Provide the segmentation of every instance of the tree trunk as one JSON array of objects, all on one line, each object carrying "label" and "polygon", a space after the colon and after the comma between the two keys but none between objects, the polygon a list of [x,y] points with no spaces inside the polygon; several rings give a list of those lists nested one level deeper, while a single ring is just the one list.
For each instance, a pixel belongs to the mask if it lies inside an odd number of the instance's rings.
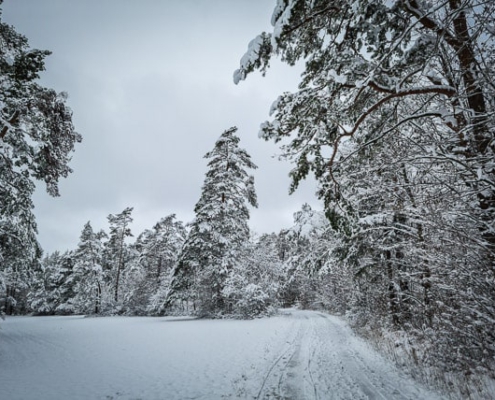
[{"label": "tree trunk", "polygon": [[389,309],[391,314],[392,322],[395,327],[398,327],[400,322],[399,315],[399,306],[398,295],[395,284],[394,279],[394,275],[392,259],[391,250],[386,250],[385,252],[387,275],[389,283],[388,288]]},{"label": "tree trunk", "polygon": [[99,281],[97,281],[95,305],[95,314],[99,314],[101,306],[101,285]]},{"label": "tree trunk", "polygon": [[[457,54],[462,73],[463,82],[467,100],[468,106],[472,114],[471,121],[472,130],[474,139],[473,148],[474,157],[484,156],[488,156],[489,146],[493,140],[493,136],[487,126],[487,112],[486,103],[482,88],[479,83],[475,74],[478,69],[478,65],[472,43],[474,42],[470,36],[466,16],[463,10],[463,3],[459,0],[449,0],[450,7],[455,16],[453,23],[457,44],[453,43],[452,46],[455,50]],[[480,229],[483,238],[487,243],[489,247],[489,255],[493,261],[495,257],[495,234],[487,226],[491,225],[493,221],[493,211],[495,207],[495,194],[492,190],[487,194],[482,191],[478,192],[478,199],[481,211],[482,225]],[[488,162],[492,163],[492,157],[488,157]],[[493,182],[493,172],[490,173],[491,177]]]},{"label": "tree trunk", "polygon": [[125,232],[126,224],[124,223],[122,230],[122,235],[121,239],[119,256],[118,263],[117,273],[116,278],[115,289],[114,298],[115,302],[118,302],[119,283],[121,271],[123,268],[124,245]]}]

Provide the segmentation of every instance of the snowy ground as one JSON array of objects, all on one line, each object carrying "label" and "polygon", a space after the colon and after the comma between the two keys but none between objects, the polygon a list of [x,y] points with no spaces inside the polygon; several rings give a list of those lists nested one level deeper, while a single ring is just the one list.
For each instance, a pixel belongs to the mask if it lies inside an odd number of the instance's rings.
[{"label": "snowy ground", "polygon": [[427,391],[400,373],[355,336],[341,319],[318,312],[286,310],[280,316],[247,321],[223,320],[194,320],[166,318],[114,317],[108,318],[60,317],[12,317],[0,323],[0,398],[9,400],[134,399],[150,400],[243,398],[248,399],[441,399],[438,395]]}]

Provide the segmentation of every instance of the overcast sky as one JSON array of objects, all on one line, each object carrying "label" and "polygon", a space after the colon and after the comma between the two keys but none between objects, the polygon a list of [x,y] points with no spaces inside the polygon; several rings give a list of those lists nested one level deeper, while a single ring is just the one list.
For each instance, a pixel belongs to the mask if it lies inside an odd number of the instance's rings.
[{"label": "overcast sky", "polygon": [[120,213],[126,206],[134,207],[132,231],[135,236],[153,225],[162,217],[175,213],[181,221],[190,222],[194,216],[193,208],[199,198],[206,168],[205,153],[210,150],[222,132],[232,126],[237,126],[241,142],[259,168],[254,173],[260,208],[251,212],[250,228],[259,233],[278,231],[292,224],[292,215],[305,201],[318,208],[319,203],[314,197],[315,183],[305,183],[292,197],[288,195],[290,163],[277,160],[278,145],[258,139],[259,124],[269,118],[270,105],[283,91],[296,89],[300,71],[275,62],[264,79],[257,73],[235,86],[232,77],[251,39],[264,30],[269,30],[274,0],[4,0],[2,19],[28,37],[31,47],[51,50],[42,79],[43,85],[68,93],[76,130],[83,135],[83,142],[77,146],[71,165],[74,172],[60,183],[61,198],[50,198],[41,186],[34,197],[41,245],[48,252],[75,248],[84,224],[90,220],[94,229],[107,229],[107,215]]}]

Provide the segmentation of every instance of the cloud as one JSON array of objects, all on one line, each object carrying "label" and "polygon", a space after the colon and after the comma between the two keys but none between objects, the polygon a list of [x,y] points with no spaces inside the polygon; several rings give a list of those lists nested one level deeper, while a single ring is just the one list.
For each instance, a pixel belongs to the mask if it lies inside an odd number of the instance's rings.
[{"label": "cloud", "polygon": [[314,197],[315,185],[312,180],[290,198],[288,194],[290,164],[276,160],[277,146],[258,139],[259,124],[267,119],[271,104],[283,91],[296,89],[300,70],[274,62],[265,79],[256,73],[240,85],[233,85],[232,76],[250,40],[269,25],[272,5],[265,0],[220,1],[188,0],[177,2],[150,0],[139,2],[130,0],[110,1],[23,0],[4,2],[4,19],[28,36],[33,47],[46,48],[54,51],[47,61],[47,70],[42,77],[44,85],[69,92],[69,104],[73,110],[76,128],[83,136],[83,142],[77,148],[71,165],[75,172],[60,184],[62,198],[52,199],[38,189],[35,198],[41,245],[49,252],[74,247],[84,224],[90,219],[95,229],[106,228],[106,215],[120,212],[127,206],[135,207],[133,229],[135,235],[150,227],[162,217],[173,213],[186,222],[192,219],[194,206],[199,197],[206,169],[205,154],[224,130],[238,125],[242,145],[260,168],[254,172],[260,207],[252,212],[251,226],[258,232],[278,231],[292,223],[292,215],[306,201],[318,205]]}]

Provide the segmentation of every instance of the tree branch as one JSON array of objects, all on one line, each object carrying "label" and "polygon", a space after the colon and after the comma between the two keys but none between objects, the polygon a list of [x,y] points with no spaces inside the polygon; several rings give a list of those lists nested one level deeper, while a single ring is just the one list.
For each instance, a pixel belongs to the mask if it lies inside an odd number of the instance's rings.
[{"label": "tree branch", "polygon": [[9,125],[12,125],[16,123],[19,117],[20,113],[18,110],[16,110],[11,118],[8,120],[8,124],[5,125],[0,132],[0,140],[3,140],[8,131],[9,127]]}]

